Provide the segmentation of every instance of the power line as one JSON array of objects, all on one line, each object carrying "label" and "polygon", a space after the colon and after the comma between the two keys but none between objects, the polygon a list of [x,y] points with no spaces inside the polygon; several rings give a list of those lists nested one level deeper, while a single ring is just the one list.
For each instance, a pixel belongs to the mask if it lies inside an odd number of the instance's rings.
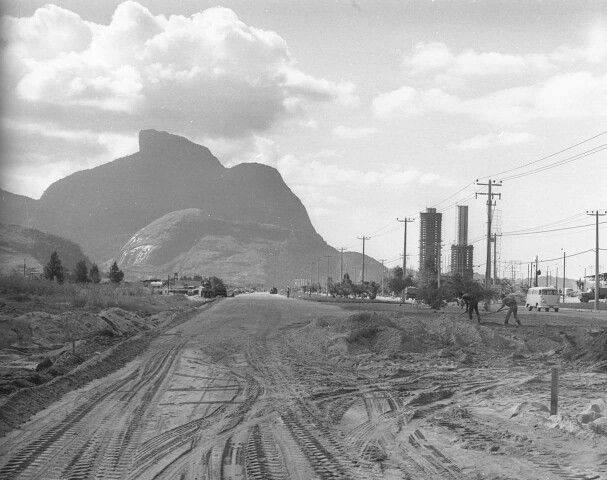
[{"label": "power line", "polygon": [[540,162],[556,156],[567,151],[577,147],[588,142],[606,134],[607,134],[607,129],[597,134],[568,147],[562,149],[558,151],[522,165],[505,170],[500,172],[494,173],[484,177],[480,177],[483,179],[485,178],[496,177],[536,164]]},{"label": "power line", "polygon": [[434,204],[433,207],[436,208],[437,206],[454,197],[471,186],[474,185],[474,182],[470,182],[463,187],[461,188],[453,194],[445,198],[439,202]]},{"label": "power line", "polygon": [[[511,168],[479,178],[480,180],[497,177],[531,166],[554,157],[607,134],[607,129],[597,134],[550,154],[516,167]],[[542,171],[546,169],[561,165],[577,159],[586,157],[604,149],[603,147],[607,148],[607,144],[603,144],[598,147],[577,154],[568,158],[560,160],[552,164],[545,165],[529,172],[522,172],[502,179],[504,180],[511,180]],[[470,182],[462,187],[451,195],[446,197],[433,205],[435,208],[459,194],[474,184],[474,182]],[[461,200],[440,210],[443,211],[465,200]]]},{"label": "power line", "polygon": [[[545,233],[575,229],[591,226],[593,226],[596,224],[590,223],[588,224],[584,224],[558,228],[552,229],[534,231],[517,233],[515,232],[506,232],[501,235],[505,236],[518,236],[538,234]],[[607,221],[603,221],[598,224],[603,224],[607,223]]]},{"label": "power line", "polygon": [[578,159],[586,157],[607,149],[607,144],[603,144],[586,151],[564,159],[558,161],[553,163],[542,166],[530,171],[524,172],[503,178],[503,181],[511,180],[520,178],[544,171],[545,170],[566,164]]}]

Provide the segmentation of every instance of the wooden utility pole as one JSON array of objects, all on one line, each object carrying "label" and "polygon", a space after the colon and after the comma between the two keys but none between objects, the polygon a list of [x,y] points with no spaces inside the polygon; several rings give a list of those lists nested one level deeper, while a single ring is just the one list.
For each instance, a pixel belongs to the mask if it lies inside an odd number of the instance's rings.
[{"label": "wooden utility pole", "polygon": [[498,278],[497,263],[497,247],[496,249],[497,243],[497,237],[502,235],[495,233],[492,235],[493,249],[493,282],[492,282],[495,286],[497,283]]},{"label": "wooden utility pole", "polygon": [[364,235],[360,237],[356,237],[360,240],[362,240],[362,264],[361,279],[361,283],[364,283],[365,269],[365,242],[371,238]]},{"label": "wooden utility pole", "polygon": [[534,282],[534,287],[537,287],[538,285],[538,257],[536,254],[535,263]]},{"label": "wooden utility pole", "polygon": [[565,291],[566,287],[566,253],[567,252],[563,251],[563,278],[562,287],[563,299],[563,303],[565,303],[565,299],[566,295]]},{"label": "wooden utility pole", "polygon": [[595,286],[594,293],[595,291],[594,307],[594,311],[598,311],[600,295],[599,294],[600,285],[599,258],[599,217],[607,215],[607,211],[602,211],[597,210],[593,211],[587,211],[586,214],[595,216]]},{"label": "wooden utility pole", "polygon": [[486,262],[485,283],[485,287],[488,287],[491,280],[491,236],[492,214],[492,208],[495,204],[493,201],[493,197],[497,197],[501,200],[501,193],[492,193],[492,187],[501,187],[503,182],[499,182],[489,179],[487,183],[480,183],[477,179],[476,184],[480,186],[487,186],[487,192],[475,192],[475,198],[478,198],[479,195],[483,196],[487,196],[487,223],[486,246]]},{"label": "wooden utility pole", "polygon": [[407,259],[406,261],[407,255],[407,224],[414,221],[414,219],[405,217],[404,219],[397,218],[397,221],[402,223],[404,224],[404,228],[403,251],[403,276],[406,277]]}]

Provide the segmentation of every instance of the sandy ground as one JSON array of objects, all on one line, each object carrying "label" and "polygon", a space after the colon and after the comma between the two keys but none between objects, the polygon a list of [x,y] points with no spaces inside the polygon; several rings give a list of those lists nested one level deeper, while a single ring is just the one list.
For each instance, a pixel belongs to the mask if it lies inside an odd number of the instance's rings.
[{"label": "sandy ground", "polygon": [[[504,327],[496,314],[485,326],[470,322],[457,311],[439,313],[391,308],[379,314],[352,316],[356,306],[343,307],[257,293],[227,299],[153,340],[146,352],[120,370],[69,393],[20,428],[0,439],[0,478],[57,479],[111,478],[116,479],[327,479],[332,478],[395,479],[607,479],[607,376],[602,360],[605,318],[597,314],[575,324],[566,313],[523,315],[523,328]],[[549,416],[550,368],[560,368],[559,415]]]}]

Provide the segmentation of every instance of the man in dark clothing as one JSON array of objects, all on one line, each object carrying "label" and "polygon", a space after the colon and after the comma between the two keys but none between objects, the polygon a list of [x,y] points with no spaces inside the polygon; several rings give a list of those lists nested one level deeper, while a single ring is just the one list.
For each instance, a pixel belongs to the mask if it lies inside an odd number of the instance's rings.
[{"label": "man in dark clothing", "polygon": [[509,320],[512,314],[518,325],[522,325],[518,317],[517,312],[518,307],[516,299],[514,295],[506,295],[502,301],[502,306],[498,309],[496,313],[502,310],[506,307],[508,307],[508,311],[506,315],[504,324],[508,326]]},{"label": "man in dark clothing", "polygon": [[475,295],[470,293],[466,293],[461,297],[466,307],[466,311],[468,312],[469,318],[472,321],[472,315],[473,311],[476,312],[478,323],[481,323],[481,319],[478,307],[478,299]]}]

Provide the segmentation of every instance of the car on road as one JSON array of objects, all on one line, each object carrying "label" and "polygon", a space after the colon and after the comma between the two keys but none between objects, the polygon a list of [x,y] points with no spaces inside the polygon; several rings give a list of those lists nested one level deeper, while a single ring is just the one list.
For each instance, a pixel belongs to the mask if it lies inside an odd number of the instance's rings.
[{"label": "car on road", "polygon": [[526,308],[530,311],[534,308],[538,311],[544,309],[548,312],[551,308],[557,313],[559,309],[559,300],[560,296],[557,289],[549,287],[530,287],[527,293],[525,304]]}]

